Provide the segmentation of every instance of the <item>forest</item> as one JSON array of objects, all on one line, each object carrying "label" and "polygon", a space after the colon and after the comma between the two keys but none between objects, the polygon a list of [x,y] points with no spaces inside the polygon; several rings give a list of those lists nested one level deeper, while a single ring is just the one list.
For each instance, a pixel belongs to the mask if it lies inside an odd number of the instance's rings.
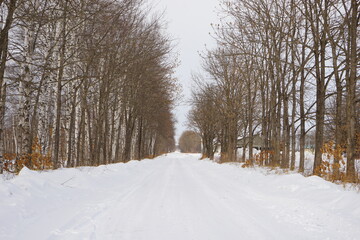
[{"label": "forest", "polygon": [[174,105],[177,82],[173,76],[177,61],[172,52],[173,48],[172,41],[164,31],[165,27],[161,14],[151,13],[151,6],[140,0],[0,0],[0,171],[19,172],[23,166],[36,170],[51,169],[62,167],[93,166],[156,156],[173,150],[175,145],[174,136],[174,119],[171,111]]},{"label": "forest", "polygon": [[[203,146],[203,158],[213,158],[217,148],[221,151],[221,162],[246,161],[246,165],[251,166],[255,164],[294,170],[298,151],[299,155],[298,171],[303,172],[306,161],[313,161],[312,174],[325,177],[330,180],[359,181],[359,171],[355,165],[360,156],[360,93],[359,74],[360,60],[359,1],[353,0],[237,0],[235,1],[222,1],[219,17],[221,23],[213,25],[213,33],[217,46],[201,53],[204,73],[194,74],[194,79],[197,83],[197,89],[193,91],[192,109],[189,115],[189,125],[201,134]],[[253,143],[255,136],[261,136],[264,142],[260,153],[253,154]],[[237,156],[238,139],[249,139],[241,156]],[[314,152],[314,159],[306,159],[305,154],[309,150]],[[313,145],[306,145],[306,139],[314,137]]]}]

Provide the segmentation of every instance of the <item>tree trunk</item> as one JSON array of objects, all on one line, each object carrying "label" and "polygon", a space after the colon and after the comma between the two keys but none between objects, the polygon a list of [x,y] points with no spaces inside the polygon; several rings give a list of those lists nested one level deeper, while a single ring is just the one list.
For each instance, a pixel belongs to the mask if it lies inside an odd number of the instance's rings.
[{"label": "tree trunk", "polygon": [[[5,83],[0,90],[1,91],[0,94],[0,174],[4,173],[3,172],[4,162],[4,133],[3,129],[4,125],[5,107],[6,95],[6,89],[7,87]],[[15,140],[16,142],[16,137]]]},{"label": "tree trunk", "polygon": [[350,72],[349,76],[346,80],[347,94],[346,102],[347,108],[346,107],[347,133],[347,163],[346,176],[348,181],[354,182],[357,177],[355,170],[355,159],[356,137],[356,128],[355,130],[356,114],[355,108],[356,102],[356,95],[355,91],[356,87],[357,69],[358,60],[359,58],[357,54],[358,51],[357,46],[357,34],[359,2],[355,0],[351,0],[351,13],[349,25],[349,37],[350,45],[349,62]]},{"label": "tree trunk", "polygon": [[127,120],[125,126],[125,140],[123,156],[123,161],[126,162],[130,161],[131,159],[131,155],[132,145],[133,135],[135,124],[135,119],[133,119],[133,117],[131,113],[130,114],[127,118]]},{"label": "tree trunk", "polygon": [[[0,175],[3,171],[4,155],[4,117],[5,113],[6,93],[6,85],[4,80],[8,51],[8,33],[12,25],[14,12],[15,13],[17,0],[10,0],[8,7],[8,11],[5,22],[4,26],[0,32],[0,66]],[[3,3],[1,1],[0,8]]]},{"label": "tree trunk", "polygon": [[[325,59],[327,39],[325,30],[328,19],[327,18],[327,2],[325,2],[325,7],[321,6],[321,3],[316,3],[315,10],[313,11],[320,11],[315,13],[316,18],[321,18],[323,26],[321,30],[320,23],[320,19],[316,19],[316,23],[312,23],[312,32],[314,44],[315,69],[316,81],[316,121],[315,144],[315,156],[313,169],[313,173],[320,176],[321,172],[320,168],[322,163],[322,152],[324,132],[325,108],[325,97],[326,93],[325,84],[325,76],[326,70]],[[320,16],[317,14],[321,14]]]},{"label": "tree trunk", "polygon": [[54,168],[57,168],[61,166],[60,164],[61,164],[59,160],[60,146],[61,124],[62,93],[62,83],[64,71],[65,63],[66,41],[66,32],[67,10],[67,6],[68,0],[65,0],[65,4],[62,10],[63,11],[62,20],[61,39],[62,37],[61,45],[59,49],[60,51],[58,58],[58,73],[57,77],[56,104],[56,116],[55,125],[54,148]]},{"label": "tree trunk", "polygon": [[72,106],[71,111],[69,131],[68,142],[68,147],[67,166],[69,167],[73,167],[76,165],[75,160],[74,158],[73,160],[74,154],[75,140],[75,134],[76,114],[76,106],[77,92],[77,88],[74,92],[74,95],[72,101]]}]

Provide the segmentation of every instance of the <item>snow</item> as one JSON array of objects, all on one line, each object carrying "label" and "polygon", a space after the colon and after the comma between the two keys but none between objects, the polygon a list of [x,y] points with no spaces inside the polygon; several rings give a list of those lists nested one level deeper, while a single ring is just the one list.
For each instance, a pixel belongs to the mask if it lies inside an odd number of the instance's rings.
[{"label": "snow", "polygon": [[234,164],[218,164],[208,160],[198,160],[199,155],[191,154],[172,153],[152,160],[134,161],[124,164],[118,164],[96,167],[87,167],[72,169],[62,169],[46,172],[37,172],[24,168],[18,176],[9,180],[0,180],[0,239],[106,239],[158,240],[165,239],[228,240],[239,239],[360,239],[360,194],[314,176],[306,178],[299,174],[278,175],[270,174],[261,169],[244,169]]},{"label": "snow", "polygon": [[[314,158],[315,158],[314,151],[307,149],[304,153],[304,175],[309,176],[313,174]],[[298,150],[295,154],[295,170],[297,171],[299,170],[300,160],[300,153]],[[334,159],[332,155],[329,160],[326,154],[322,154],[322,161],[325,162],[332,164],[334,163]],[[343,165],[340,161],[340,171],[343,173],[347,172],[346,171],[346,166],[347,160],[345,156],[343,156],[344,163]],[[360,159],[355,159],[355,168],[356,172],[360,175]],[[242,160],[243,148],[238,148],[237,151],[237,156],[239,161]],[[220,152],[216,152],[215,157],[216,161],[220,162]],[[249,155],[249,151],[248,147],[245,151],[245,158],[248,159]],[[256,150],[258,149],[253,148],[253,152],[254,156],[262,151]]]}]

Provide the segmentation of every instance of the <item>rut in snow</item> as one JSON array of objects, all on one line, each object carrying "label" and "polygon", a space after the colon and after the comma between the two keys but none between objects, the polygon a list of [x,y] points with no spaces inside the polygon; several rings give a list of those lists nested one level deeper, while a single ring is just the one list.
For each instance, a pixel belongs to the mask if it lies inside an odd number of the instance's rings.
[{"label": "rut in snow", "polygon": [[207,160],[198,160],[199,155],[173,153],[152,160],[132,161],[126,164],[115,164],[95,168],[61,169],[54,171],[39,173],[25,169],[14,179],[0,182],[0,239],[142,239],[147,240],[158,239],[195,239],[200,240],[237,239],[360,239],[360,194],[342,189],[342,188],[317,177],[306,178],[298,174],[282,175],[265,175],[262,170],[243,169],[235,165],[227,164],[220,165]]}]

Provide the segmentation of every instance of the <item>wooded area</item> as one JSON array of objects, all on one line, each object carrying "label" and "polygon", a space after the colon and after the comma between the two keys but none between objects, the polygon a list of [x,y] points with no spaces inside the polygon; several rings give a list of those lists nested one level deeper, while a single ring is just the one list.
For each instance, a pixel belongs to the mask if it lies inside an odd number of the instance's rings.
[{"label": "wooded area", "polygon": [[151,15],[148,4],[140,0],[0,0],[0,94],[0,171],[6,170],[17,172],[24,166],[34,169],[40,169],[89,165],[97,165],[155,156],[174,149],[174,120],[171,112],[175,96],[176,82],[172,75],[177,62],[172,53],[172,42],[165,33],[161,16]]},{"label": "wooded area", "polygon": [[197,133],[193,131],[184,131],[180,137],[179,140],[179,150],[183,153],[200,153],[201,151],[201,138],[198,133]]},{"label": "wooded area", "polygon": [[[202,54],[205,75],[198,75],[194,77],[199,88],[193,93],[193,107],[189,117],[189,123],[202,135],[203,149],[203,157],[213,158],[216,146],[221,145],[221,161],[237,161],[237,139],[246,137],[250,139],[248,146],[248,157],[249,165],[256,163],[263,165],[294,169],[295,165],[296,151],[300,152],[300,172],[304,172],[305,152],[305,138],[315,128],[315,154],[313,174],[323,176],[326,169],[330,171],[332,180],[359,181],[355,168],[355,160],[359,159],[360,145],[360,132],[359,37],[360,2],[356,0],[235,0],[222,2],[221,23],[213,26],[218,48],[208,50]],[[259,134],[265,139],[266,145],[260,155],[254,156],[252,139],[255,134]],[[330,166],[323,161],[325,154],[330,154],[334,159]],[[346,172],[340,170],[346,163]],[[245,150],[241,159],[245,160]]]}]

